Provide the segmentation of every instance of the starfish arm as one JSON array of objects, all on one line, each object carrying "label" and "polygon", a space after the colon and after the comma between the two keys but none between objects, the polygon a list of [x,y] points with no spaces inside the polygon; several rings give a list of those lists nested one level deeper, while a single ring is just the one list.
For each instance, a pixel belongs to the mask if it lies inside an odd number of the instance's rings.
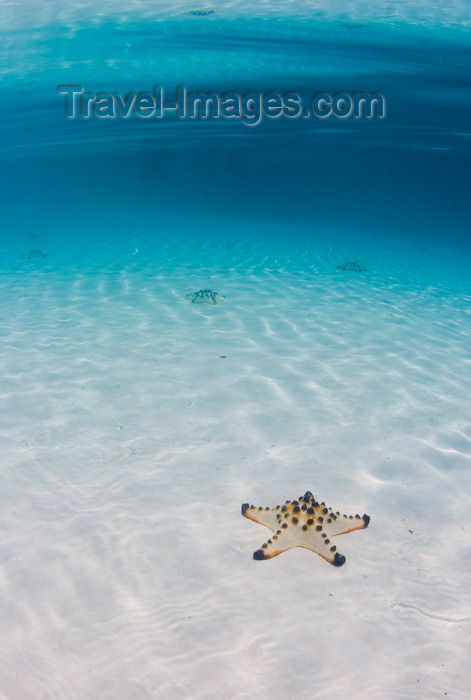
[{"label": "starfish arm", "polygon": [[247,503],[242,505],[241,511],[242,515],[255,522],[265,526],[274,532],[278,530],[279,528],[277,513],[276,509],[265,508],[261,507],[256,507]]},{"label": "starfish arm", "polygon": [[351,516],[330,513],[324,520],[325,525],[328,532],[331,537],[361,529],[367,528],[371,517],[365,514],[361,518],[359,515]]},{"label": "starfish arm", "polygon": [[300,523],[297,525],[290,524],[286,529],[276,531],[274,535],[258,550],[253,554],[253,558],[257,560],[269,559],[293,547],[304,547],[318,554],[328,562],[338,567],[343,565],[346,560],[344,556],[340,554],[324,532],[318,530],[314,527],[302,526]]}]

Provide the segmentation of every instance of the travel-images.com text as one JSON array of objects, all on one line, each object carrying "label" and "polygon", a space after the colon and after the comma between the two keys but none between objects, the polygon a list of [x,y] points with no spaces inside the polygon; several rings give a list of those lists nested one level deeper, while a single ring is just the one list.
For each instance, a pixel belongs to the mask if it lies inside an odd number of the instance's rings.
[{"label": "travel-images.com text", "polygon": [[56,90],[65,97],[65,113],[68,118],[75,119],[125,119],[135,116],[144,119],[163,119],[166,113],[174,115],[181,119],[237,119],[249,126],[255,126],[265,118],[273,119],[283,117],[291,119],[314,117],[320,119],[330,118],[385,118],[386,106],[385,98],[379,93],[337,93],[333,95],[323,92],[317,93],[311,98],[309,107],[303,106],[303,99],[293,92],[281,94],[274,92],[265,93],[249,92],[242,94],[228,92],[220,95],[213,92],[190,92],[185,86],[179,86],[174,93],[175,100],[168,100],[163,87],[158,85],[154,87],[152,92],[130,92],[125,95],[115,92],[86,92],[84,88],[78,85],[61,85]]}]

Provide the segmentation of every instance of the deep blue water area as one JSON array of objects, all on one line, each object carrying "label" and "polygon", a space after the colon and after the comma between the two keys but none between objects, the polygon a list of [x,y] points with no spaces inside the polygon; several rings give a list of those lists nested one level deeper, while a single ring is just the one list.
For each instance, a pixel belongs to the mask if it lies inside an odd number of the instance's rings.
[{"label": "deep blue water area", "polygon": [[[471,127],[471,34],[465,29],[364,22],[295,20],[290,18],[215,20],[202,17],[138,22],[101,21],[72,28],[58,24],[34,30],[4,31],[0,59],[2,70],[0,128],[2,237],[7,251],[3,266],[19,257],[15,241],[48,235],[63,245],[80,235],[89,247],[133,234],[168,236],[168,221],[186,222],[188,238],[202,232],[224,238],[224,228],[213,231],[216,220],[230,222],[230,243],[234,235],[234,222],[240,221],[239,234],[243,239],[247,221],[257,222],[263,237],[305,236],[307,241],[368,240],[371,244],[440,250],[446,268],[446,255],[468,261],[471,253],[470,219]],[[138,93],[162,85],[169,100],[183,84],[191,91],[246,94],[295,93],[308,103],[314,93],[380,93],[386,101],[384,118],[265,118],[252,127],[236,119],[179,119],[169,112],[161,119],[66,118],[65,97],[56,88],[75,84],[92,93]]]}]

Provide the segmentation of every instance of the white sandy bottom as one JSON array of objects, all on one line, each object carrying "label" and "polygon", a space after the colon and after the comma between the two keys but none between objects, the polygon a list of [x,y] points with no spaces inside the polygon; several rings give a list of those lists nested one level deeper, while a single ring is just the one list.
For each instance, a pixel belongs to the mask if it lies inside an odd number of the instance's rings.
[{"label": "white sandy bottom", "polygon": [[[369,277],[233,271],[204,277],[177,269],[156,275],[17,274],[2,279],[2,310],[7,313],[0,362],[2,381],[2,509],[0,635],[0,690],[3,698],[131,699],[288,698],[301,693],[308,698],[468,698],[471,603],[469,490],[471,454],[469,309],[452,297],[371,284]],[[253,561],[252,554],[269,536],[268,530],[240,516],[242,502],[274,506],[308,491],[340,512],[370,514],[370,528],[339,537],[335,544],[348,561],[338,570],[308,550],[293,549],[267,562]],[[190,304],[183,295],[206,285],[229,298],[216,306]]]}]

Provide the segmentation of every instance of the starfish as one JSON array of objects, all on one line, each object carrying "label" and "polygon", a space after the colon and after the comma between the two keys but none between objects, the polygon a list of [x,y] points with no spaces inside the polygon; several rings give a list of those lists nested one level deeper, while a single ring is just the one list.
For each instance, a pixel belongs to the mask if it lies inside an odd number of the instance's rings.
[{"label": "starfish", "polygon": [[24,254],[23,253],[22,258],[26,258],[30,260],[34,259],[45,258],[49,255],[44,253],[40,250],[38,249],[34,249]]},{"label": "starfish", "polygon": [[366,268],[362,266],[355,262],[348,262],[341,265],[338,265],[337,268],[344,271],[349,271],[366,272],[367,270]]},{"label": "starfish", "polygon": [[191,10],[185,13],[185,14],[189,14],[195,16],[207,16],[213,14],[214,14],[214,10],[210,9],[206,9],[204,10]]},{"label": "starfish", "polygon": [[338,511],[334,513],[331,509],[326,507],[324,502],[318,504],[311,492],[307,491],[299,500],[288,501],[282,506],[278,505],[274,508],[256,507],[247,503],[243,504],[241,509],[242,515],[271,529],[275,534],[252,555],[255,560],[269,559],[293,547],[304,547],[310,549],[335,566],[340,567],[345,563],[346,557],[338,553],[336,546],[331,543],[331,538],[341,534],[368,527],[371,517],[365,514],[361,518],[358,514],[354,516],[341,515]]},{"label": "starfish", "polygon": [[186,295],[185,299],[190,299],[192,303],[201,303],[205,302],[209,304],[215,304],[227,298],[225,296],[213,291],[209,289],[199,289],[201,290]]}]

